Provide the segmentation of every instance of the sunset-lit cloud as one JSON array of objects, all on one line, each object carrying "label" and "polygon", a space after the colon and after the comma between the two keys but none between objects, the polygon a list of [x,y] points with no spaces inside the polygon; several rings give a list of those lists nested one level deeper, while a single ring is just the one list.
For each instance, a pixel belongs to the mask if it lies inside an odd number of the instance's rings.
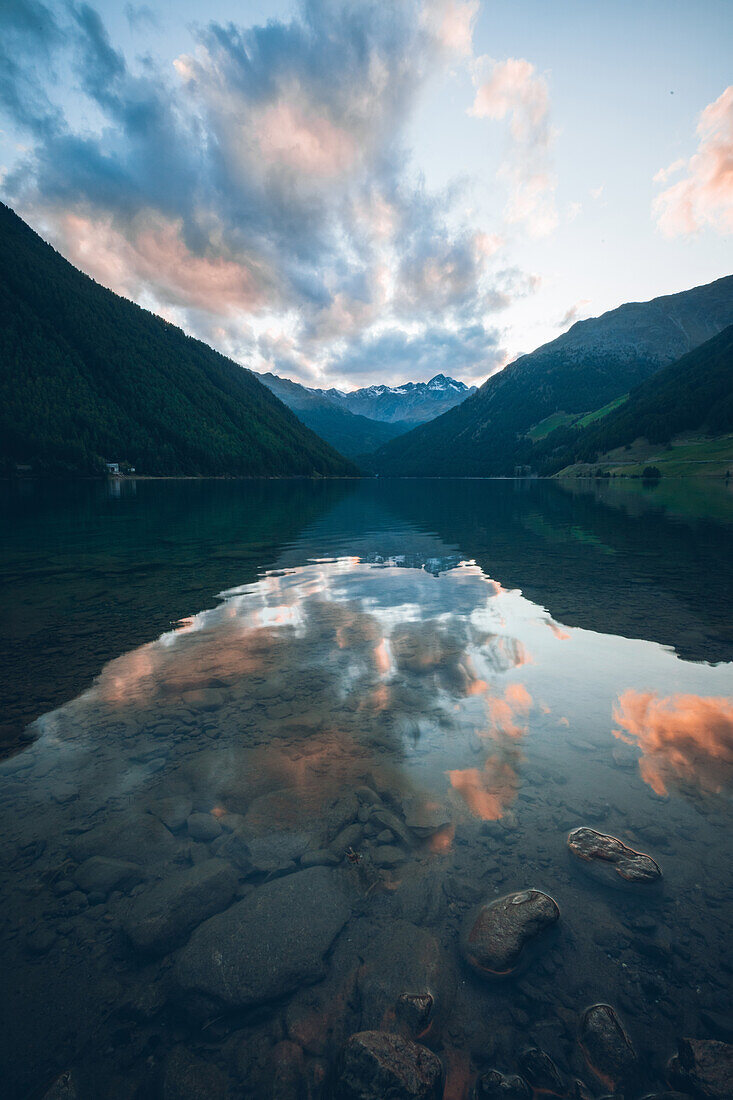
[{"label": "sunset-lit cloud", "polygon": [[467,57],[472,51],[473,26],[479,10],[479,0],[427,0],[424,9],[424,20],[438,41],[449,51]]},{"label": "sunset-lit cloud", "polygon": [[[302,0],[292,18],[249,27],[215,22],[191,28],[192,49],[178,52],[167,67],[150,56],[132,62],[112,40],[102,15],[89,5],[71,6],[54,15],[40,0],[20,0],[1,16],[10,79],[0,83],[0,99],[11,119],[33,139],[4,181],[13,204],[63,253],[105,285],[157,311],[251,367],[323,384],[380,371],[382,381],[430,377],[441,370],[482,380],[507,359],[488,317],[510,304],[514,293],[494,266],[502,240],[497,225],[468,223],[459,209],[460,186],[429,191],[414,172],[405,132],[428,83],[470,64],[478,0],[408,0],[397,6],[371,0]],[[130,26],[137,31],[155,12],[130,9]],[[75,74],[64,92],[53,78],[54,66]]]},{"label": "sunset-lit cloud", "polygon": [[[476,64],[476,93],[470,112],[474,117],[509,121],[510,153],[500,172],[509,193],[505,216],[509,223],[522,223],[532,236],[545,236],[553,232],[559,221],[555,203],[556,179],[550,163],[550,151],[554,133],[550,124],[549,91],[546,80],[527,59],[511,58],[498,62],[482,57]],[[488,67],[488,76],[481,76]]]},{"label": "sunset-lit cloud", "polygon": [[697,125],[698,149],[688,162],[680,158],[654,176],[655,182],[664,184],[680,172],[684,175],[656,197],[653,204],[653,212],[659,227],[666,236],[690,235],[707,228],[724,235],[733,234],[733,84],[702,111]]},{"label": "sunset-lit cloud", "polygon": [[613,712],[614,721],[621,727],[614,730],[614,736],[627,743],[638,746],[642,753],[639,765],[642,778],[659,795],[667,794],[669,787],[690,787],[717,793],[729,788],[733,780],[733,699],[692,695],[676,695],[661,698],[655,693],[630,690],[620,695]]},{"label": "sunset-lit cloud", "polygon": [[[244,5],[222,0],[188,20],[188,5],[16,0],[0,5],[0,182],[3,200],[83,271],[256,371],[270,371],[322,388],[426,380],[440,372],[478,384],[576,319],[572,304],[591,299],[595,313],[686,287],[690,269],[700,283],[727,273],[714,232],[730,234],[731,88],[717,49],[700,49],[707,62],[650,120],[648,109],[657,93],[655,66],[639,66],[633,43],[653,40],[653,15],[637,5],[622,42],[610,10],[594,8],[592,36],[581,19],[570,34],[559,34],[549,6],[536,10],[529,30],[518,6],[469,0],[302,0]],[[679,11],[669,28],[685,44],[690,24],[715,47],[722,37]],[[676,270],[670,263],[669,235],[681,237],[700,260]],[[698,148],[680,156],[680,137],[710,98],[699,119]],[[654,217],[649,219],[648,179],[660,165]],[[625,95],[632,82],[645,109],[630,108]],[[607,262],[617,246],[636,263]],[[604,65],[609,42],[619,55],[612,70]]]}]

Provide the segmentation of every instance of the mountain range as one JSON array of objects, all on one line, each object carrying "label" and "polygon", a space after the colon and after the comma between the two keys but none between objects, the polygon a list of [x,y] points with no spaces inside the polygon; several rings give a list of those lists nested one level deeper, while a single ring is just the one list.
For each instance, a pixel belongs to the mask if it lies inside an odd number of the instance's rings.
[{"label": "mountain range", "polygon": [[634,387],[733,323],[733,275],[705,285],[643,303],[630,303],[592,319],[577,322],[566,334],[520,358],[490,379],[456,408],[388,443],[360,460],[365,468],[383,475],[414,476],[485,476],[512,475],[517,464],[526,462],[538,430],[551,418],[567,422],[587,414],[602,414]]},{"label": "mountain range", "polygon": [[310,388],[271,373],[256,376],[309,427],[343,454],[353,456],[369,453],[394,438],[454,407],[477,390],[440,373],[427,382],[408,383],[395,387],[376,385],[347,392],[337,389],[320,389]]},{"label": "mountain range", "polygon": [[519,358],[476,390],[440,373],[427,382],[372,386],[352,391],[313,389],[272,374],[257,376],[158,317],[103,288],[63,259],[7,206],[0,208],[0,471],[28,467],[38,473],[102,473],[108,461],[132,465],[139,474],[207,476],[352,476],[364,471],[389,476],[503,476],[530,469],[541,474],[588,473],[593,465],[628,469],[650,457],[650,448],[677,448],[675,469],[680,472],[680,434],[724,437],[718,448],[690,450],[688,467],[717,473],[730,467],[733,424],[733,276],[645,303],[631,303],[577,324],[559,338]]},{"label": "mountain range", "polygon": [[326,476],[357,474],[357,468],[309,429],[247,370],[162,319],[102,287],[68,263],[9,208],[0,203],[0,465],[10,471],[20,464],[40,473],[97,473],[105,470],[105,461],[130,463],[138,473],[159,475]]}]

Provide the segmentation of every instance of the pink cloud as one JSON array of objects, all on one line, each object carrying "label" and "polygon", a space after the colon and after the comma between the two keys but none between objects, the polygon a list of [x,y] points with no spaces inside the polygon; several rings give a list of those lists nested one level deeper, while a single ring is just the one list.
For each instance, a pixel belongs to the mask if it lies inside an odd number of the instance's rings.
[{"label": "pink cloud", "polygon": [[64,253],[69,259],[110,289],[133,298],[138,297],[146,286],[153,288],[162,301],[190,308],[198,308],[217,314],[227,314],[237,310],[254,311],[264,304],[269,281],[256,265],[216,255],[210,257],[194,255],[182,239],[180,222],[165,219],[159,214],[147,213],[136,216],[132,229],[122,232],[108,215],[82,214],[67,210],[59,217],[54,235],[62,244]]},{"label": "pink cloud", "polygon": [[473,27],[479,8],[479,0],[433,0],[426,5],[425,12],[426,23],[439,43],[448,51],[463,56],[470,56],[472,52]]},{"label": "pink cloud", "polygon": [[505,61],[494,64],[488,79],[478,86],[473,105],[469,112],[475,117],[488,117],[499,121],[509,115],[512,134],[515,140],[535,143],[538,139],[546,142],[550,139],[547,124],[549,113],[549,96],[546,80],[536,73],[535,65],[524,59],[510,58]]},{"label": "pink cloud", "polygon": [[[559,223],[555,202],[556,179],[550,168],[549,153],[554,135],[549,122],[549,91],[545,78],[537,72],[534,65],[525,59],[510,58],[504,61],[493,63],[487,79],[478,84],[473,104],[469,111],[472,116],[500,121],[508,118],[512,148],[508,159],[498,172],[509,190],[509,198],[504,212],[506,221],[511,224],[522,223],[532,237],[548,236]],[[479,68],[487,63],[485,58],[479,62]]]},{"label": "pink cloud", "polygon": [[254,131],[260,155],[270,164],[277,164],[307,175],[319,177],[332,177],[350,170],[357,157],[357,147],[353,137],[346,129],[336,126],[325,117],[309,116],[299,105],[281,99],[278,103],[268,106],[255,124]]},{"label": "pink cloud", "polygon": [[686,164],[678,161],[657,173],[655,181],[665,183],[670,175],[684,166],[686,175],[657,196],[653,203],[653,214],[661,231],[668,237],[693,234],[707,227],[723,235],[733,234],[733,85],[729,85],[718,98],[703,110],[697,126],[699,142],[697,151]]},{"label": "pink cloud", "polygon": [[580,318],[582,314],[586,312],[585,307],[590,304],[590,299],[581,299],[568,308],[568,309],[558,323],[558,327],[565,328],[575,323]]}]

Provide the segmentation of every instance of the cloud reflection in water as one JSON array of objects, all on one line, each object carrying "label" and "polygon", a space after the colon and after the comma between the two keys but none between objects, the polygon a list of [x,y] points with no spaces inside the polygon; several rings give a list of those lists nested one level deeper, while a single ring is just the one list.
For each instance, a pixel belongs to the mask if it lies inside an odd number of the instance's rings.
[{"label": "cloud reflection in water", "polygon": [[733,779],[733,700],[722,697],[704,697],[692,694],[678,694],[660,698],[656,693],[628,690],[620,695],[613,712],[614,719],[622,729],[614,729],[614,735],[626,743],[639,746],[643,754],[639,762],[640,773],[644,781],[659,795],[667,795],[669,786],[682,787],[691,786],[708,793],[719,793],[730,786]]}]

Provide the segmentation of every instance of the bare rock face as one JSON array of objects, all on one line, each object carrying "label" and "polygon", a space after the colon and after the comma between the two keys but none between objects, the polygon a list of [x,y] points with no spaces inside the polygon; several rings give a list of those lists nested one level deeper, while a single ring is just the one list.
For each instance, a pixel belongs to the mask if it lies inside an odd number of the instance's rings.
[{"label": "bare rock face", "polygon": [[427,1048],[396,1035],[380,1031],[364,1031],[351,1036],[342,1051],[335,1093],[336,1100],[406,1100],[439,1100],[443,1093],[443,1069],[439,1058]]},{"label": "bare rock face", "polygon": [[705,1100],[729,1100],[733,1092],[733,1045],[721,1041],[690,1039],[685,1038],[678,1041],[678,1053],[671,1061],[669,1067],[669,1076],[672,1084]]},{"label": "bare rock face", "polygon": [[559,920],[560,912],[557,903],[548,895],[538,890],[530,889],[510,894],[484,905],[469,913],[461,934],[461,953],[470,966],[483,976],[505,976],[516,970],[526,945]]},{"label": "bare rock face", "polygon": [[568,849],[572,855],[592,865],[595,869],[619,876],[627,882],[648,884],[658,882],[662,877],[661,869],[654,859],[643,853],[634,850],[615,837],[598,832],[588,827],[579,827],[569,833],[567,840]]},{"label": "bare rock face", "polygon": [[620,1089],[632,1084],[638,1075],[638,1059],[632,1043],[613,1007],[605,1004],[596,1004],[586,1010],[581,1020],[579,1042],[589,1068],[603,1085],[611,1090]]}]

